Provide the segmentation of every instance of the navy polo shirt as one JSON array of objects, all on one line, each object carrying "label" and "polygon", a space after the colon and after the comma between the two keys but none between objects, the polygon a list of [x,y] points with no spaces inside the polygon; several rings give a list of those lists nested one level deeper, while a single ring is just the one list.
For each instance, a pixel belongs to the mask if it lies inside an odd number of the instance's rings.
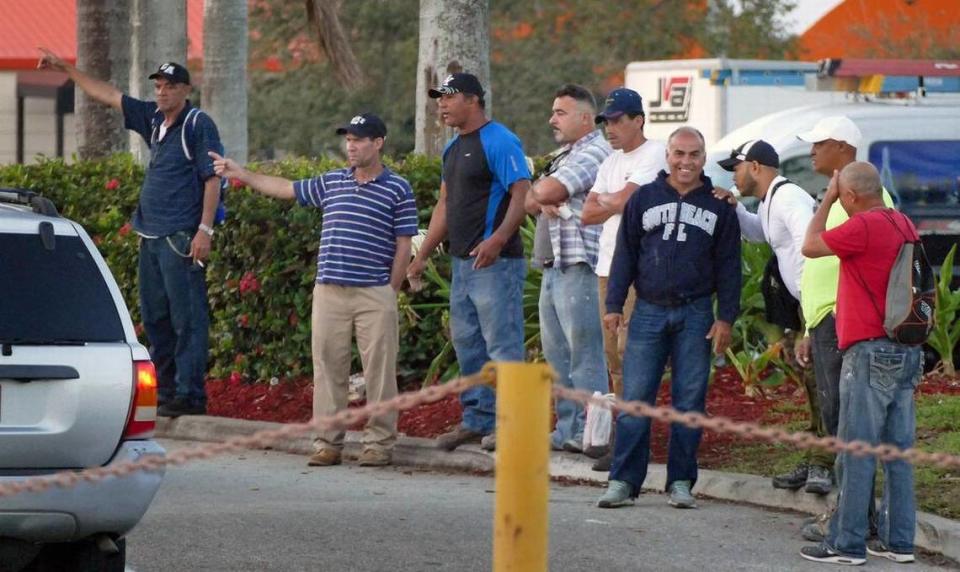
[{"label": "navy polo shirt", "polygon": [[316,278],[317,283],[350,286],[381,286],[389,283],[398,236],[411,236],[417,234],[417,212],[413,192],[407,181],[386,168],[373,180],[359,185],[354,176],[354,168],[345,168],[327,172],[317,177],[293,182],[298,204],[323,209],[323,218]]},{"label": "navy polo shirt", "polygon": [[196,232],[202,216],[205,181],[214,175],[213,162],[207,151],[221,152],[222,147],[216,125],[206,113],[199,114],[191,137],[186,138],[194,160],[188,159],[183,150],[183,139],[181,135],[184,119],[192,107],[189,101],[176,120],[167,130],[163,138],[159,138],[159,126],[163,121],[163,114],[158,110],[155,102],[145,102],[123,94],[122,107],[126,128],[140,134],[150,147],[150,160],[146,170],[137,208],[132,223],[135,231],[148,236],[168,236],[179,231]]}]

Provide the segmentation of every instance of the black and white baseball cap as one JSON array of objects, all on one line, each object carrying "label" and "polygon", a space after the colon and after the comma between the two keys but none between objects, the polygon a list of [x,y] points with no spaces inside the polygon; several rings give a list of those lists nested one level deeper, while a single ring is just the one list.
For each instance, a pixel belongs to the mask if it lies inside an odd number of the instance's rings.
[{"label": "black and white baseball cap", "polygon": [[457,93],[471,94],[483,98],[485,92],[478,78],[472,74],[466,73],[455,73],[448,76],[439,87],[429,89],[428,94],[430,98],[439,98],[444,95],[451,95]]},{"label": "black and white baseball cap", "polygon": [[161,78],[167,79],[170,83],[180,83],[190,85],[190,75],[188,70],[183,66],[174,62],[168,62],[160,65],[158,71],[147,77],[151,80]]},{"label": "black and white baseball cap", "polygon": [[734,171],[738,164],[745,161],[751,162],[755,161],[762,165],[775,168],[779,168],[779,156],[775,149],[768,143],[761,139],[747,141],[732,151],[730,157],[717,162],[719,166],[728,171]]}]

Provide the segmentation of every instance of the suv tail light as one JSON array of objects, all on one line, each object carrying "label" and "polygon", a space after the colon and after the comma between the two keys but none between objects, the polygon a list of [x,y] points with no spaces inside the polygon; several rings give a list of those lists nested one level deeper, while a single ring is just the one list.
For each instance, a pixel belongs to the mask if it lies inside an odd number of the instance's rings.
[{"label": "suv tail light", "polygon": [[134,393],[129,417],[123,435],[123,439],[146,439],[152,437],[155,430],[157,414],[157,380],[155,368],[151,361],[134,361]]}]

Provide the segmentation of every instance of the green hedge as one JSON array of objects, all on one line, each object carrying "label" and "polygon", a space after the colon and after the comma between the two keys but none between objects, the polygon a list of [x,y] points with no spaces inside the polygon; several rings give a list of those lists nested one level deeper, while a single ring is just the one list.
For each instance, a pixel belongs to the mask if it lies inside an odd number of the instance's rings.
[{"label": "green hedge", "polygon": [[[321,212],[297,207],[294,203],[266,198],[248,189],[232,188],[227,195],[228,220],[217,232],[207,274],[212,316],[210,374],[215,377],[239,376],[254,380],[296,378],[310,375],[310,305],[321,221]],[[139,324],[137,281],[137,237],[128,222],[136,204],[144,169],[127,154],[119,154],[107,160],[67,164],[57,159],[43,160],[37,164],[0,166],[0,185],[34,189],[56,202],[63,215],[81,223],[94,238],[121,287],[135,323]],[[402,384],[446,379],[458,372],[447,332],[449,263],[442,257],[435,257],[425,289],[415,295],[400,293],[401,343],[398,370]],[[764,245],[744,245],[743,313],[734,332],[734,346],[755,355],[776,335],[762,319],[759,278],[770,249]],[[410,155],[401,162],[387,161],[391,168],[410,181],[416,196],[421,228],[426,228],[436,198],[440,171],[440,160]],[[294,159],[250,166],[255,170],[292,179],[305,178],[343,164],[329,160]],[[524,294],[528,355],[532,360],[540,358],[537,309],[540,273],[530,270]],[[534,233],[531,219],[522,230],[528,250]],[[354,370],[359,370],[359,357],[354,355]]]},{"label": "green hedge", "polygon": [[[248,379],[295,378],[310,375],[310,304],[322,216],[318,210],[301,208],[291,202],[268,199],[246,188],[232,188],[227,195],[228,221],[217,230],[207,273],[211,311],[211,376],[226,377],[236,373]],[[67,164],[58,159],[43,160],[37,164],[0,166],[0,186],[32,189],[53,200],[63,215],[84,225],[100,249],[122,290],[135,324],[140,324],[137,285],[137,237],[128,222],[136,206],[144,169],[126,153],[105,160]],[[401,348],[398,371],[403,381],[419,379],[446,343],[442,311],[414,312],[410,304],[444,303],[429,287],[411,299],[401,292]],[[389,162],[390,167],[410,181],[415,191],[422,228],[426,226],[435,201],[440,173],[440,161],[412,155],[400,163]],[[251,166],[255,170],[293,179],[304,178],[343,164],[329,160],[296,159]]]}]

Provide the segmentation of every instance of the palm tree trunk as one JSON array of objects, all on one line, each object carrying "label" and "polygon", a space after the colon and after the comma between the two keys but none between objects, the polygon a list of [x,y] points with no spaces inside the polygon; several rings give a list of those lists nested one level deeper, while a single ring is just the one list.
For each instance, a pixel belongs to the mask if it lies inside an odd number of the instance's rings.
[{"label": "palm tree trunk", "polygon": [[[77,0],[77,67],[96,78],[110,82],[122,89],[127,88],[130,56],[130,23],[127,3],[108,0]],[[84,160],[104,157],[118,151],[126,150],[128,140],[123,125],[123,117],[114,110],[91,99],[80,90],[76,90],[77,149],[79,157]]]},{"label": "palm tree trunk", "polygon": [[203,107],[217,123],[222,143],[228,155],[242,164],[247,161],[248,150],[247,113],[248,14],[246,0],[206,0],[204,11],[204,50]]},{"label": "palm tree trunk", "polygon": [[[131,47],[129,94],[138,99],[153,100],[153,84],[147,77],[157,70],[160,64],[171,61],[187,66],[186,0],[132,0],[130,9]],[[130,150],[142,162],[146,162],[148,155],[146,145],[138,134],[131,132],[129,139]]]},{"label": "palm tree trunk", "polygon": [[439,155],[446,140],[452,135],[452,131],[440,124],[436,102],[428,97],[427,90],[437,85],[448,75],[455,72],[470,72],[478,77],[486,92],[485,100],[489,114],[492,100],[490,81],[489,38],[489,0],[420,0],[420,27],[416,105],[416,129],[415,152],[433,156]]}]

